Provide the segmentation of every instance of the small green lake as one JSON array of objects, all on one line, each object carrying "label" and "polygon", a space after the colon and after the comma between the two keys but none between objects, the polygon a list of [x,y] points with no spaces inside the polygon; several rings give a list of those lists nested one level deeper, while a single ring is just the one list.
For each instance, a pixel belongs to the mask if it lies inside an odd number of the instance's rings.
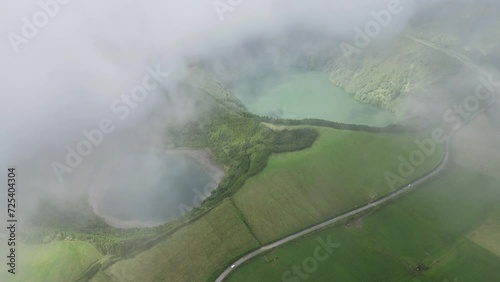
[{"label": "small green lake", "polygon": [[396,116],[390,111],[358,101],[330,81],[327,73],[312,71],[307,72],[295,72],[280,74],[270,74],[266,76],[262,76],[258,79],[241,79],[233,83],[232,92],[237,95],[251,112],[260,115],[273,117],[294,119],[315,118],[344,123],[357,124],[363,124],[375,126],[384,126],[397,122]]}]

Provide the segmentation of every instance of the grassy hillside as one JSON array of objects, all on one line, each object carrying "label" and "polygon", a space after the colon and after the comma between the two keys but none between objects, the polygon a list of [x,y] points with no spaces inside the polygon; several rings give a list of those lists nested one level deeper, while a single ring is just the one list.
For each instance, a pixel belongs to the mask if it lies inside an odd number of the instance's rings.
[{"label": "grassy hillside", "polygon": [[47,281],[60,282],[75,281],[95,262],[99,260],[102,256],[97,249],[88,243],[76,241],[63,241],[40,245],[35,245],[21,244],[18,248],[18,262],[17,275],[6,274],[6,270],[1,272],[0,277],[0,281],[17,281],[21,282],[30,281]]},{"label": "grassy hillside", "polygon": [[99,273],[93,281],[98,281],[104,277],[108,277],[113,281],[205,281],[213,271],[229,263],[236,257],[258,246],[258,244],[231,201],[227,200],[195,222],[181,229],[168,238],[147,251],[143,252],[132,258],[121,261],[108,268],[105,273]]},{"label": "grassy hillside", "polygon": [[476,243],[493,253],[500,257],[500,208],[489,217],[475,230],[469,235],[469,238]]},{"label": "grassy hillside", "polygon": [[[309,274],[308,281],[440,281],[447,279],[452,282],[456,277],[460,281],[500,281],[498,269],[500,265],[500,258],[467,238],[468,234],[491,213],[493,208],[498,208],[500,197],[497,180],[467,169],[454,165],[445,175],[399,200],[380,209],[372,215],[366,216],[350,226],[339,226],[322,231],[273,251],[268,257],[280,259],[266,264],[262,257],[258,257],[235,272],[228,281],[280,281],[284,272],[292,269],[292,265],[301,265],[304,259],[311,256],[318,245],[316,238],[330,239],[340,245],[324,262],[320,262],[316,271]],[[417,270],[418,265],[427,270]]]},{"label": "grassy hillside", "polygon": [[461,68],[460,64],[436,51],[421,45],[400,35],[395,41],[392,49],[388,50],[366,50],[354,59],[356,63],[347,61],[342,57],[335,59],[328,68],[330,72],[330,80],[336,85],[344,89],[358,100],[395,110],[408,94],[425,93],[421,90],[430,88],[434,85],[441,82]]},{"label": "grassy hillside", "polygon": [[[303,151],[273,155],[264,171],[248,180],[241,190],[234,195],[235,204],[242,211],[256,235],[263,242],[269,242],[287,234],[345,211],[391,192],[391,188],[386,181],[384,175],[386,171],[397,172],[399,163],[398,156],[407,157],[412,151],[418,149],[413,140],[422,139],[422,136],[411,134],[394,134],[384,133],[378,134],[362,132],[345,131],[327,128],[314,128],[320,132],[320,136],[312,148]],[[427,159],[406,182],[416,179],[427,172],[441,161],[443,154],[442,148]]]}]

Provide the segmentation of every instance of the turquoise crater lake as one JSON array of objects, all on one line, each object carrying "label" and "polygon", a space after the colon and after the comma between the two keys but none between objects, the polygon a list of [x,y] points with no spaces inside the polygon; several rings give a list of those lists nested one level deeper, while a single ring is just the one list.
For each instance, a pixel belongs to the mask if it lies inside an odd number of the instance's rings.
[{"label": "turquoise crater lake", "polygon": [[362,124],[374,126],[385,126],[397,122],[396,116],[390,111],[358,101],[330,81],[327,73],[315,71],[295,72],[280,74],[272,74],[259,76],[259,79],[240,79],[232,84],[232,92],[240,98],[250,112],[260,115],[280,118],[295,119],[314,118],[349,124]]}]

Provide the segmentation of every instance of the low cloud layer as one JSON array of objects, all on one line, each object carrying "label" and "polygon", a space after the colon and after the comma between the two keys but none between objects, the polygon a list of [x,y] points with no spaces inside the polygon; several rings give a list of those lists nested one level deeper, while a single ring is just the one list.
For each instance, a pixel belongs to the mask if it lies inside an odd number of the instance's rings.
[{"label": "low cloud layer", "polygon": [[[82,1],[43,0],[39,1],[12,1],[1,3],[0,16],[2,22],[0,32],[5,38],[0,42],[2,110],[0,124],[2,131],[0,166],[17,166],[19,170],[19,182],[25,194],[25,202],[36,203],[40,197],[62,199],[85,192],[94,173],[101,165],[114,157],[139,148],[147,148],[161,144],[160,137],[168,120],[188,120],[195,116],[192,100],[175,92],[175,82],[186,65],[188,58],[219,53],[255,36],[273,37],[298,26],[345,38],[354,37],[353,28],[373,19],[373,13],[385,9],[393,1],[379,0],[305,1],[265,0],[253,1],[149,1],[113,0],[104,2],[95,0]],[[67,153],[66,146],[74,147],[85,137],[81,131],[96,129],[105,118],[111,119],[117,130],[105,136],[102,144],[83,160],[82,164],[61,183],[56,176],[51,165],[54,161],[63,162]],[[113,103],[143,83],[148,67],[170,73],[157,88],[151,90],[146,99],[135,107],[126,119],[120,119],[112,109]],[[404,11],[396,17],[386,33],[395,35],[405,28],[415,14],[425,8],[429,9],[436,1],[420,1],[400,0]],[[45,20],[41,12],[49,15]]]}]

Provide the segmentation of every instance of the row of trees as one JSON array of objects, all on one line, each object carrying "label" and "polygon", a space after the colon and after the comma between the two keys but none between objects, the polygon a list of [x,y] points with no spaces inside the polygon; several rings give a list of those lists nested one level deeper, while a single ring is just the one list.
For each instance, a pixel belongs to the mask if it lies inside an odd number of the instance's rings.
[{"label": "row of trees", "polygon": [[290,119],[278,119],[266,116],[260,117],[261,121],[275,124],[293,126],[304,125],[315,126],[328,127],[343,130],[361,131],[368,132],[406,132],[411,130],[409,128],[394,124],[383,127],[379,127],[366,125],[354,124],[349,124],[330,121],[319,119],[304,119],[300,120]]}]

